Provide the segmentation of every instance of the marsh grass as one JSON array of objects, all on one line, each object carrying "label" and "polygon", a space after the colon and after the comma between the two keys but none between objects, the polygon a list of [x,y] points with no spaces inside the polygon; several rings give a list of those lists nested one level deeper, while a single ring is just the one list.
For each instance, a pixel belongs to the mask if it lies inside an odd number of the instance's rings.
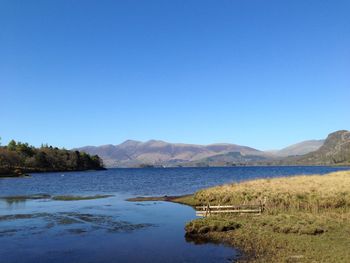
[{"label": "marsh grass", "polygon": [[224,232],[237,229],[241,227],[241,223],[236,221],[232,218],[225,218],[217,216],[213,216],[211,217],[206,217],[208,218],[194,220],[188,223],[185,228],[188,235],[201,234],[211,232]]},{"label": "marsh grass", "polygon": [[10,203],[11,202],[20,202],[29,200],[46,199],[50,199],[51,197],[50,195],[46,194],[35,194],[31,195],[27,195],[9,196],[1,197],[0,199]]},{"label": "marsh grass", "polygon": [[237,183],[210,188],[199,191],[194,195],[195,204],[205,204],[209,203],[213,205],[236,204],[257,204],[261,203],[265,205],[266,212],[271,213],[279,213],[282,211],[288,211],[292,212],[299,211],[305,211],[315,213],[326,211],[332,211],[335,209],[341,212],[345,212],[349,211],[350,205],[350,171],[344,171],[342,172],[337,172],[326,175],[296,176],[283,178],[263,179],[254,180],[241,183]]},{"label": "marsh grass", "polygon": [[[193,238],[205,239],[215,242],[223,242],[239,248],[245,252],[246,257],[241,258],[241,262],[349,262],[350,252],[350,171],[332,173],[327,175],[297,176],[285,178],[262,179],[214,187],[202,190],[193,195],[181,201],[193,206],[207,204],[218,205],[256,204],[262,202],[265,206],[265,211],[259,216],[240,214],[226,214],[204,218],[194,220],[186,225],[186,233]],[[224,226],[238,226],[231,229]]]}]

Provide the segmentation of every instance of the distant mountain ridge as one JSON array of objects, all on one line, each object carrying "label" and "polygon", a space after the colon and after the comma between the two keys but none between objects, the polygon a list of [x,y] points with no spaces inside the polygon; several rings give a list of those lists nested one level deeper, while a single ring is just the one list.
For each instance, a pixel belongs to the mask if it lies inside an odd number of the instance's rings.
[{"label": "distant mountain ridge", "polygon": [[238,153],[242,156],[262,156],[266,153],[250,147],[233,144],[220,143],[216,144],[204,145],[187,144],[179,143],[170,143],[158,140],[152,140],[144,142],[128,140],[118,145],[88,146],[78,149],[87,153],[98,154],[103,159],[106,166],[111,167],[136,167],[144,164],[153,165],[178,166],[183,163],[188,163],[195,162],[218,155],[222,155],[233,152]]},{"label": "distant mountain ridge", "polygon": [[310,140],[297,143],[277,151],[261,151],[251,147],[226,143],[219,143],[207,145],[202,145],[178,143],[171,143],[159,140],[151,140],[144,142],[132,140],[128,140],[118,145],[87,146],[77,149],[95,155],[99,155],[103,160],[107,167],[131,167],[154,166],[168,166],[172,167],[181,166],[222,166],[245,165],[323,165],[345,163],[350,163],[349,157],[348,159],[350,145],[349,141],[350,135],[350,131],[342,130],[330,134],[326,140]]}]

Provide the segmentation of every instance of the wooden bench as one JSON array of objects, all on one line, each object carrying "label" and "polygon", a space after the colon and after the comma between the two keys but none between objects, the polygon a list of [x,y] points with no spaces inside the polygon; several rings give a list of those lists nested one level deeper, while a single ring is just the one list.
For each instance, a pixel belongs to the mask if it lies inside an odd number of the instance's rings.
[{"label": "wooden bench", "polygon": [[261,214],[263,211],[263,205],[260,204],[256,205],[224,205],[212,206],[208,204],[208,205],[201,206],[197,206],[196,209],[196,216],[203,216],[205,217],[213,214],[230,213],[254,213]]}]

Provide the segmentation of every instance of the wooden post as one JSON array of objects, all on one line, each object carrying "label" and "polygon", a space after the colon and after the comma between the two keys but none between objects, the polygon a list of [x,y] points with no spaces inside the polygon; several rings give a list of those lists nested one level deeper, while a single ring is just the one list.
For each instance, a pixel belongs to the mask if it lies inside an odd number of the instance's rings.
[{"label": "wooden post", "polygon": [[259,201],[260,205],[259,203],[260,207],[259,210],[260,208],[259,214],[263,213],[262,212],[262,203],[260,199]]}]

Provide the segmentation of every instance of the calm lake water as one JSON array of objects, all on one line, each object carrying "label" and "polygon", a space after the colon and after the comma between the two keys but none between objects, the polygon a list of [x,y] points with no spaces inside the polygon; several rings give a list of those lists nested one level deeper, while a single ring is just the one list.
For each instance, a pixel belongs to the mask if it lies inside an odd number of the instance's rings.
[{"label": "calm lake water", "polygon": [[52,195],[83,195],[110,194],[114,196],[101,199],[78,201],[56,201],[48,198],[20,200],[0,199],[0,263],[25,262],[85,262],[194,262],[231,262],[239,255],[238,251],[222,245],[208,244],[197,244],[185,239],[184,225],[196,216],[193,209],[182,205],[164,202],[138,202],[134,203],[123,201],[127,198],[137,196],[179,195],[191,193],[199,189],[229,182],[234,182],[256,178],[287,176],[298,174],[324,174],[332,171],[349,169],[349,167],[233,167],[231,168],[184,168],[150,169],[110,169],[105,171],[34,174],[29,178],[0,179],[0,197],[43,194]]}]

